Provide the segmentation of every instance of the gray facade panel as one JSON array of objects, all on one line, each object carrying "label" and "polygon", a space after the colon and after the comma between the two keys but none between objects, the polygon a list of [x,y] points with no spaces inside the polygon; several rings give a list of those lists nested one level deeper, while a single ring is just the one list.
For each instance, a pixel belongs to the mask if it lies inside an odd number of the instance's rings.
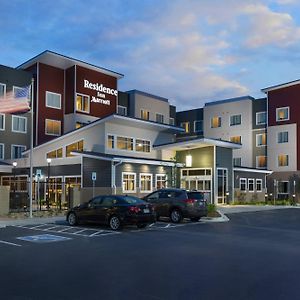
[{"label": "gray facade panel", "polygon": [[129,109],[129,94],[128,94],[124,92],[119,91],[118,94],[118,105],[122,106],[127,107],[127,112]]},{"label": "gray facade panel", "polygon": [[266,124],[258,125],[256,125],[256,113],[260,112],[267,111],[267,100],[266,98],[262,98],[260,99],[256,99],[252,102],[253,104],[252,114],[253,122],[253,129],[266,128]]}]

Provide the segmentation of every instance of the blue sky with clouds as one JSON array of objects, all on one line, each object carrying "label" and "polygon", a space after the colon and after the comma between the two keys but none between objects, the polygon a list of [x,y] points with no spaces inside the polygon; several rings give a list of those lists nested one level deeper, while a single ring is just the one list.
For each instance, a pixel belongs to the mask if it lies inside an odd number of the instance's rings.
[{"label": "blue sky with clouds", "polygon": [[118,85],[120,90],[137,89],[167,98],[181,110],[201,107],[205,102],[246,95],[262,98],[261,88],[294,80],[300,78],[300,0],[262,0],[258,1],[220,0],[94,0],[79,1],[59,0],[54,1],[44,0],[27,1],[19,0],[2,0],[0,15],[1,36],[0,53],[0,64],[15,67],[32,57],[47,49],[116,71],[125,75]]}]

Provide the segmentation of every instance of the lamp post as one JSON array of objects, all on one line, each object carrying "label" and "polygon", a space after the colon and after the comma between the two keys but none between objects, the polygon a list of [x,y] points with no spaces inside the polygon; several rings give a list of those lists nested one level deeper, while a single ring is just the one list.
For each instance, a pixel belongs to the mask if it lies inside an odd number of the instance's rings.
[{"label": "lamp post", "polygon": [[13,163],[13,177],[14,181],[13,188],[13,197],[15,203],[16,189],[16,169],[17,163],[15,160]]},{"label": "lamp post", "polygon": [[51,158],[47,158],[48,169],[47,170],[47,196],[46,201],[47,209],[51,208],[50,207],[49,204],[50,197],[49,192],[50,188],[49,190],[50,180],[50,168]]}]

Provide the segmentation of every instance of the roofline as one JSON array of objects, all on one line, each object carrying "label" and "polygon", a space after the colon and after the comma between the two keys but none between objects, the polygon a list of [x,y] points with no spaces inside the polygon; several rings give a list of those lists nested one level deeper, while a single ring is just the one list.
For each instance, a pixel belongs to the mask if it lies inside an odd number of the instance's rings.
[{"label": "roofline", "polygon": [[218,100],[210,102],[206,102],[204,105],[204,107],[209,106],[221,104],[225,103],[241,101],[242,100],[255,100],[255,98],[249,95],[245,95],[247,96],[243,96],[232,98],[225,99],[221,100]]},{"label": "roofline", "polygon": [[153,94],[138,90],[134,89],[132,90],[126,91],[126,93],[131,94],[136,93],[146,96],[154,98],[158,100],[165,101],[163,102],[168,102],[170,101],[166,98],[159,96]]},{"label": "roofline", "polygon": [[48,53],[54,55],[59,56],[65,59],[73,61],[74,61],[76,65],[76,61],[77,62],[84,65],[89,68],[95,68],[103,72],[103,71],[109,75],[110,75],[119,79],[124,77],[124,75],[120,73],[112,71],[108,69],[91,64],[78,59],[73,58],[50,50],[46,50],[41,53],[26,61],[20,65],[15,68],[17,69],[21,69],[29,67],[35,63],[36,63],[38,58]]},{"label": "roofline", "polygon": [[299,79],[285,83],[272,86],[261,89],[262,92],[266,93],[270,91],[279,89],[288,87],[298,84],[300,84],[300,79]]},{"label": "roofline", "polygon": [[258,169],[254,168],[240,167],[234,167],[233,169],[234,171],[249,172],[258,173],[271,174],[274,172],[270,170]]},{"label": "roofline", "polygon": [[[49,141],[39,145],[33,148],[34,149],[38,149],[42,147],[62,139],[73,134],[87,129],[102,123],[103,122],[108,121],[112,119],[127,119],[131,120],[135,122],[149,123],[154,125],[168,129],[173,129],[179,131],[184,131],[184,129],[179,127],[174,126],[155,122],[146,120],[123,116],[116,114],[112,114],[107,116],[100,119],[94,121],[80,128],[76,129]],[[26,153],[30,152],[30,147],[29,149],[23,152],[23,154],[28,154]]]}]

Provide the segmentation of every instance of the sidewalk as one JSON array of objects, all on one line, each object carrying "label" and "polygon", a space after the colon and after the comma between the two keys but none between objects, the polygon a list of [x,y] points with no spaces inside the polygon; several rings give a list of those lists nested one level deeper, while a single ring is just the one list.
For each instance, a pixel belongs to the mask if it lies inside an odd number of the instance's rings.
[{"label": "sidewalk", "polygon": [[49,223],[62,222],[66,220],[64,216],[45,217],[23,218],[17,219],[19,218],[14,219],[7,217],[1,217],[0,215],[0,228],[3,228],[7,226],[20,225],[33,225],[38,224]]}]

